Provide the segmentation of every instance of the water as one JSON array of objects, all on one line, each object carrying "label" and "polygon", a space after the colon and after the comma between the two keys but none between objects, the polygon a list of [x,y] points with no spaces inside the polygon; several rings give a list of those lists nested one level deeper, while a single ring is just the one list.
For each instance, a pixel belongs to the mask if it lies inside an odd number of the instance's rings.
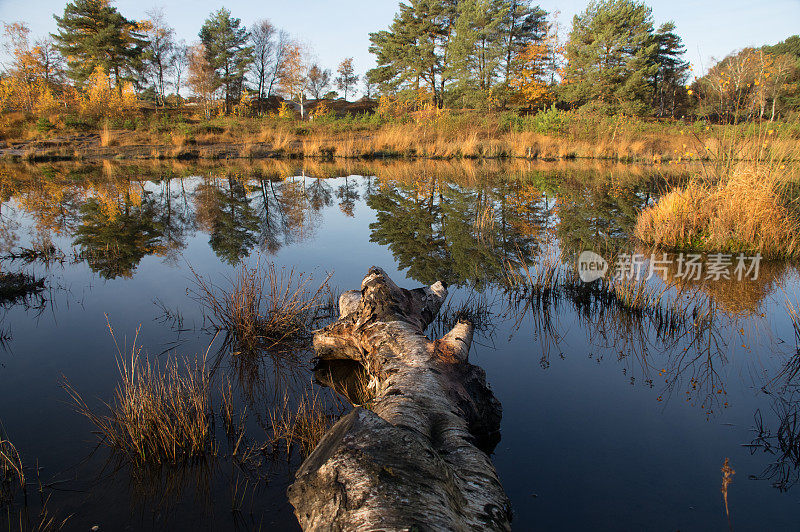
[{"label": "water", "polygon": [[[609,257],[637,250],[630,240],[636,213],[681,173],[665,169],[575,164],[388,163],[337,165],[270,162],[251,166],[8,166],[0,170],[3,192],[0,216],[2,272],[22,270],[46,281],[39,297],[4,304],[0,358],[0,418],[4,432],[22,454],[28,480],[27,504],[20,493],[0,514],[2,523],[37,522],[44,499],[49,516],[69,529],[213,529],[298,528],[284,493],[301,458],[261,455],[246,464],[229,458],[230,450],[217,420],[218,457],[189,467],[145,472],[130,469],[97,443],[91,423],[75,410],[62,386],[67,380],[95,410],[112,401],[119,377],[110,323],[122,351],[129,351],[134,339],[154,359],[209,354],[210,364],[216,364],[215,386],[231,381],[240,412],[247,408],[247,442],[255,446],[269,433],[269,410],[280,404],[284,389],[295,395],[314,387],[309,353],[290,364],[264,359],[257,368],[242,369],[220,345],[192,292],[194,272],[223,286],[238,262],[274,261],[278,267],[296,268],[343,291],[358,286],[369,265],[380,265],[403,287],[448,281],[453,304],[475,300],[490,311],[471,351],[471,361],[481,366],[503,407],[502,437],[492,457],[513,506],[515,529],[638,529],[721,530],[729,528],[721,491],[723,463],[727,457],[736,472],[727,494],[731,523],[737,529],[794,530],[800,510],[796,441],[790,441],[797,404],[791,365],[798,346],[785,303],[798,301],[798,273],[792,264],[763,264],[758,281],[695,282],[690,291],[717,310],[702,331],[661,334],[653,317],[632,315],[596,302],[588,307],[565,293],[539,304],[505,294],[502,287],[507,262],[533,261],[556,248],[571,260],[587,248]],[[13,258],[53,244],[56,260]]]}]

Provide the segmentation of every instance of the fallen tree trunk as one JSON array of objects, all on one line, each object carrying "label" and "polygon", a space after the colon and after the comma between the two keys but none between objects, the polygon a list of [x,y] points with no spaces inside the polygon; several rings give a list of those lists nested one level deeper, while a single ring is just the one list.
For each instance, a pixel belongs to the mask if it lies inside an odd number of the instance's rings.
[{"label": "fallen tree trunk", "polygon": [[302,465],[287,493],[304,530],[510,530],[511,508],[488,454],[499,439],[501,406],[487,386],[484,370],[467,362],[473,331],[473,324],[461,319],[445,337],[431,342],[423,332],[436,316],[448,292],[440,281],[430,287],[408,290],[397,287],[380,268],[372,267],[362,283],[361,291],[347,292],[340,297],[340,320],[314,334],[314,349],[321,360],[349,359],[359,361],[370,374],[376,392],[370,410],[358,407],[335,423]]}]

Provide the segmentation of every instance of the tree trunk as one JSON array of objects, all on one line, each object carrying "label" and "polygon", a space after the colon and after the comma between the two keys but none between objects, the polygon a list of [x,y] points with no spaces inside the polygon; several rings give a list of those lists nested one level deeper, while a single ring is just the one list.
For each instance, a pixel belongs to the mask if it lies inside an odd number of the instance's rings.
[{"label": "tree trunk", "polygon": [[474,325],[461,319],[447,335],[432,342],[423,333],[440,309],[448,291],[440,281],[430,287],[408,290],[397,287],[380,268],[372,267],[362,283],[361,291],[345,292],[340,299],[340,320],[314,334],[314,348],[320,360],[356,360],[368,371],[375,394],[371,409],[356,408],[330,429],[298,471],[287,493],[304,530],[510,530],[511,506],[488,455],[499,439],[501,406],[487,386],[484,371],[467,360]]}]

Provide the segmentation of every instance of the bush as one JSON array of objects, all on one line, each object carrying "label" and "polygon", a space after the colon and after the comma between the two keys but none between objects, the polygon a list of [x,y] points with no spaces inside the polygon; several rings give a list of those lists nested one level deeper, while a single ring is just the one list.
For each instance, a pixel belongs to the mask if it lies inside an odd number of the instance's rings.
[{"label": "bush", "polygon": [[45,133],[53,129],[53,126],[47,117],[42,116],[37,120],[36,124],[36,128],[40,133]]},{"label": "bush", "polygon": [[85,119],[79,117],[75,115],[66,115],[63,120],[66,128],[71,129],[78,131],[91,131],[97,129],[97,124]]}]

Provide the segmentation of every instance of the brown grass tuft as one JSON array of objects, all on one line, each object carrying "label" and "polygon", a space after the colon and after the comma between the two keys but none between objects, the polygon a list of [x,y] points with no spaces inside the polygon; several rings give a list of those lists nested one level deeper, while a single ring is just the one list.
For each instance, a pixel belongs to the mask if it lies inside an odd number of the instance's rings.
[{"label": "brown grass tuft", "polygon": [[243,263],[238,267],[228,289],[218,287],[194,272],[196,288],[194,294],[209,316],[214,327],[228,333],[228,340],[244,353],[254,353],[257,349],[282,350],[292,350],[305,346],[310,338],[310,331],[319,311],[324,305],[330,276],[316,289],[310,289],[312,278],[306,274],[284,269],[278,271],[271,261],[265,267],[260,260],[252,268]]},{"label": "brown grass tuft", "polygon": [[273,434],[272,439],[273,450],[277,448],[282,444],[286,451],[287,457],[291,456],[292,448],[298,445],[302,458],[308,457],[338,416],[331,414],[325,400],[321,398],[317,391],[310,393],[306,390],[294,407],[290,407],[288,396],[284,396],[283,405],[272,410],[269,414]]},{"label": "brown grass tuft", "polygon": [[124,360],[118,346],[118,365],[121,381],[117,388],[114,403],[108,406],[108,413],[96,414],[86,403],[78,392],[66,380],[63,386],[75,403],[78,411],[87,417],[96,427],[103,443],[119,452],[133,464],[140,465],[177,464],[189,459],[198,458],[215,454],[212,425],[213,416],[210,393],[210,378],[205,366],[205,357],[181,364],[176,359],[169,359],[163,367],[144,358],[134,342],[129,360]]},{"label": "brown grass tuft", "polygon": [[758,252],[768,258],[781,258],[796,257],[800,252],[800,219],[785,191],[787,182],[777,172],[740,170],[716,183],[709,183],[697,180],[667,194],[654,205],[644,210],[639,216],[634,234],[643,242],[667,249],[692,249],[701,251]]},{"label": "brown grass tuft", "polygon": [[0,506],[12,500],[12,490],[15,485],[24,490],[25,482],[25,477],[23,465],[20,455],[15,446],[7,439],[0,435]]}]

